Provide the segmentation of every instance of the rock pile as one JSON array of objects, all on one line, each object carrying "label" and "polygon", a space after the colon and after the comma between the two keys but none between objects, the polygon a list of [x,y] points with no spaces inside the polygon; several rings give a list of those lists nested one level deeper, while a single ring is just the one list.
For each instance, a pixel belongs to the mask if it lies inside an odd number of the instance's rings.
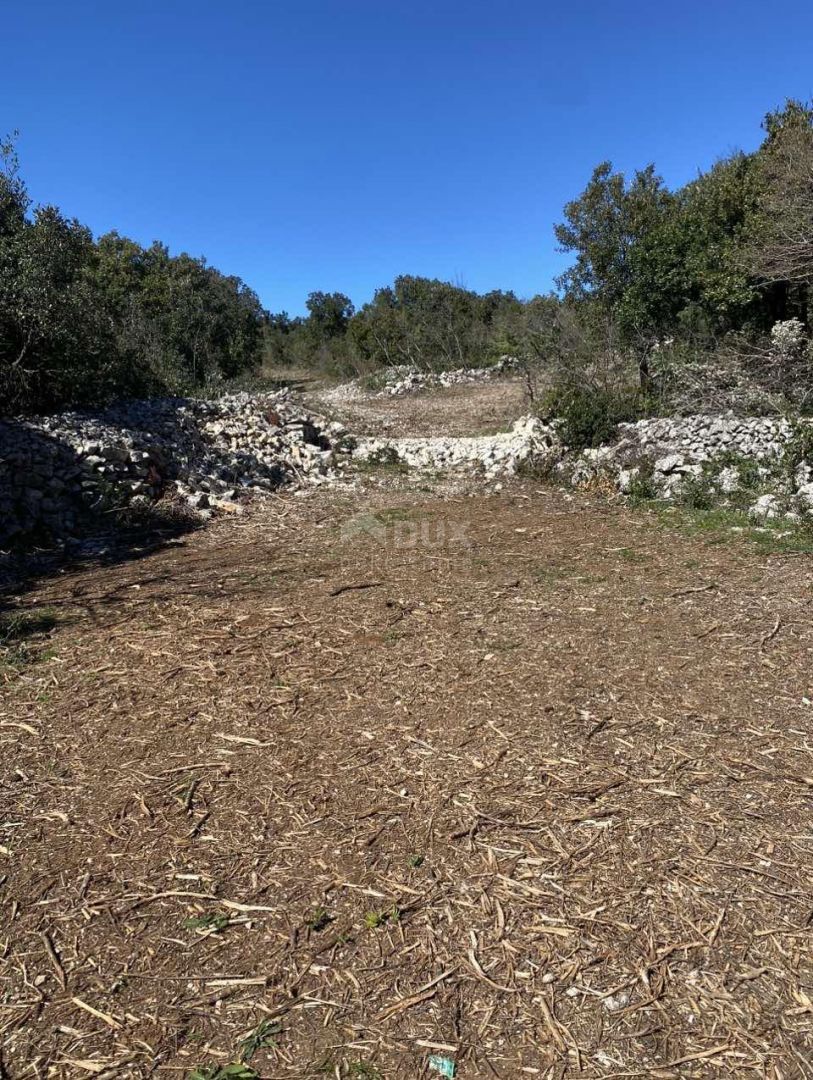
[{"label": "rock pile", "polygon": [[466,368],[435,372],[427,372],[408,365],[400,365],[387,369],[384,375],[384,387],[375,395],[379,397],[390,397],[423,390],[442,388],[474,382],[480,382],[509,373],[516,368],[516,362],[512,357],[504,356],[495,364],[482,368]]},{"label": "rock pile", "polygon": [[692,486],[705,485],[709,494],[724,504],[739,494],[739,503],[752,492],[750,511],[755,517],[773,517],[783,512],[806,513],[813,508],[813,462],[786,463],[785,454],[793,435],[810,423],[803,421],[794,425],[782,418],[726,416],[696,416],[652,419],[620,425],[618,441],[571,456],[564,450],[556,468],[578,487],[600,479],[614,484],[623,494],[645,488],[658,498],[671,499],[683,496]]},{"label": "rock pile", "polygon": [[347,434],[341,425],[320,420],[293,404],[286,391],[272,395],[233,394],[213,401],[186,399],[161,399],[117,405],[100,412],[73,412],[24,420],[0,422],[0,544],[21,535],[71,536],[94,512],[151,501],[174,492],[200,512],[249,492],[269,491],[290,483],[321,484],[331,479],[343,465]]},{"label": "rock pile", "polygon": [[488,436],[447,438],[439,437],[382,439],[378,438],[359,438],[354,457],[365,461],[398,462],[414,468],[436,470],[449,469],[480,473],[488,478],[515,475],[522,465],[531,460],[545,460],[556,454],[558,445],[555,430],[535,417],[527,416],[516,421],[510,431]]},{"label": "rock pile", "polygon": [[656,454],[677,454],[692,462],[702,462],[717,454],[728,452],[758,459],[781,455],[793,428],[785,419],[765,417],[737,417],[733,415],[647,419],[631,424],[620,424],[618,449],[630,448]]}]

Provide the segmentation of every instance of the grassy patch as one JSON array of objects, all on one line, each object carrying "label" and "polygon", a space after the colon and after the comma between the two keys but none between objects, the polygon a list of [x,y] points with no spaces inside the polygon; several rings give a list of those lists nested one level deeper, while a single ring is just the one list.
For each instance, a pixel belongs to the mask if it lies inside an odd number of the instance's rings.
[{"label": "grassy patch", "polygon": [[387,445],[375,451],[365,458],[354,458],[355,467],[359,472],[366,473],[401,475],[409,473],[409,466],[400,457],[396,449]]},{"label": "grassy patch", "polygon": [[56,614],[50,608],[43,608],[33,611],[15,611],[0,615],[0,681],[8,681],[23,668],[39,660],[47,659],[52,653],[40,647],[42,640],[57,624]]},{"label": "grassy patch", "polygon": [[709,543],[718,544],[734,540],[748,542],[756,546],[765,554],[781,554],[796,553],[813,554],[813,524],[796,522],[782,518],[767,521],[756,524],[745,511],[727,508],[704,509],[671,505],[660,502],[653,502],[647,507],[657,515],[659,523],[665,527],[675,528],[688,535],[704,537]]}]

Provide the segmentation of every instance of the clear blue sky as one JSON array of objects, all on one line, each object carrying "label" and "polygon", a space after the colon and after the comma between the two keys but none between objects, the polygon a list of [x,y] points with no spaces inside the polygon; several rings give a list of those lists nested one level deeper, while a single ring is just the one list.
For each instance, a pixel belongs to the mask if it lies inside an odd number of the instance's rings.
[{"label": "clear blue sky", "polygon": [[594,164],[607,157],[626,171],[653,161],[670,185],[681,184],[731,149],[757,146],[761,116],[788,96],[813,97],[813,3],[793,0],[771,5],[761,0],[619,0],[564,0],[553,5],[540,0],[285,0],[97,0],[22,1],[4,4],[0,102],[0,133],[19,127],[23,173],[36,202],[52,201],[99,233],[114,228],[146,244],[157,238],[246,279],[270,309],[300,313],[309,290],[344,291],[359,305],[400,272],[436,276],[482,290],[503,286],[526,296],[546,290],[562,265],[551,231],[564,203],[581,190]]}]

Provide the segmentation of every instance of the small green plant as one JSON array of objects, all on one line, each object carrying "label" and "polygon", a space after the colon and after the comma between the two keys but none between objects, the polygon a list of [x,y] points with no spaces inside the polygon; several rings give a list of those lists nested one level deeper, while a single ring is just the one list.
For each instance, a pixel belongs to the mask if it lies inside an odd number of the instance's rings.
[{"label": "small green plant", "polygon": [[790,437],[786,444],[783,459],[783,463],[787,471],[792,475],[801,463],[813,464],[813,423],[797,423],[793,427]]},{"label": "small green plant", "polygon": [[251,1067],[243,1063],[232,1063],[224,1066],[202,1066],[192,1069],[188,1075],[187,1080],[258,1080],[258,1073]]},{"label": "small green plant", "polygon": [[356,1078],[359,1080],[381,1080],[382,1075],[376,1066],[368,1062],[358,1060],[348,1064],[347,1070],[348,1076]]},{"label": "small green plant", "polygon": [[190,917],[184,920],[183,925],[185,929],[209,931],[215,933],[219,933],[226,929],[230,924],[230,920],[228,916],[222,913],[209,913],[202,916]]},{"label": "small green plant", "polygon": [[305,926],[313,932],[318,932],[326,928],[333,919],[326,909],[320,906],[313,909],[306,917],[305,922]]},{"label": "small green plant", "polygon": [[421,854],[412,854],[408,860],[409,866],[413,868],[417,868],[421,866],[425,861],[425,857]]},{"label": "small green plant", "polygon": [[280,1021],[262,1020],[257,1026],[240,1044],[241,1061],[247,1063],[259,1050],[270,1048],[276,1045],[276,1038],[281,1033],[282,1027]]},{"label": "small green plant", "polygon": [[711,510],[719,500],[709,473],[705,470],[696,476],[686,475],[675,493],[675,500],[677,504],[696,510]]},{"label": "small green plant", "polygon": [[647,459],[640,462],[628,483],[626,494],[631,506],[639,505],[655,498],[657,493],[654,481],[654,469],[652,460]]},{"label": "small green plant", "polygon": [[0,616],[0,681],[8,680],[19,670],[36,661],[50,658],[54,654],[49,650],[38,649],[28,640],[40,638],[54,628],[57,624],[56,614],[50,609],[44,608],[34,612],[16,611]]},{"label": "small green plant", "polygon": [[379,911],[370,911],[365,914],[364,919],[365,926],[371,930],[379,928],[387,923],[388,921],[399,922],[402,914],[396,904],[391,909]]}]

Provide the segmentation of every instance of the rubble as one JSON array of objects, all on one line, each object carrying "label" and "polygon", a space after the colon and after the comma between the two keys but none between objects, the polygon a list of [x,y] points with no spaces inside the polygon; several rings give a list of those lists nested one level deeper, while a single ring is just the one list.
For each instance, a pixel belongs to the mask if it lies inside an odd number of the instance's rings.
[{"label": "rubble", "polygon": [[122,403],[101,411],[77,412],[0,422],[0,544],[30,535],[55,538],[74,535],[94,512],[148,503],[172,493],[203,515],[246,494],[272,491],[286,485],[319,485],[339,476],[349,450],[343,426],[322,420],[298,407],[284,391],[274,394],[234,394],[214,400],[160,399]]},{"label": "rubble", "polygon": [[752,497],[748,512],[755,518],[795,517],[813,512],[813,466],[807,461],[794,467],[786,462],[786,452],[793,438],[808,425],[813,429],[812,421],[767,417],[741,417],[727,414],[647,419],[618,425],[618,438],[614,443],[572,454],[564,447],[554,470],[574,486],[586,486],[600,479],[626,494],[644,490],[655,497],[668,500],[683,497],[692,486],[704,486],[719,505],[747,502]]},{"label": "rubble", "polygon": [[539,461],[557,453],[558,443],[555,429],[533,416],[526,416],[516,421],[510,431],[488,436],[405,438],[360,438],[353,455],[356,460],[401,463],[407,466],[424,470],[452,469],[480,472],[487,478],[515,475],[522,465],[532,460]]},{"label": "rubble", "polygon": [[452,369],[443,371],[426,371],[410,365],[398,365],[385,369],[379,377],[384,383],[374,396],[384,398],[431,389],[442,388],[482,381],[512,373],[517,367],[516,359],[509,356],[503,356],[495,363],[485,367]]}]

